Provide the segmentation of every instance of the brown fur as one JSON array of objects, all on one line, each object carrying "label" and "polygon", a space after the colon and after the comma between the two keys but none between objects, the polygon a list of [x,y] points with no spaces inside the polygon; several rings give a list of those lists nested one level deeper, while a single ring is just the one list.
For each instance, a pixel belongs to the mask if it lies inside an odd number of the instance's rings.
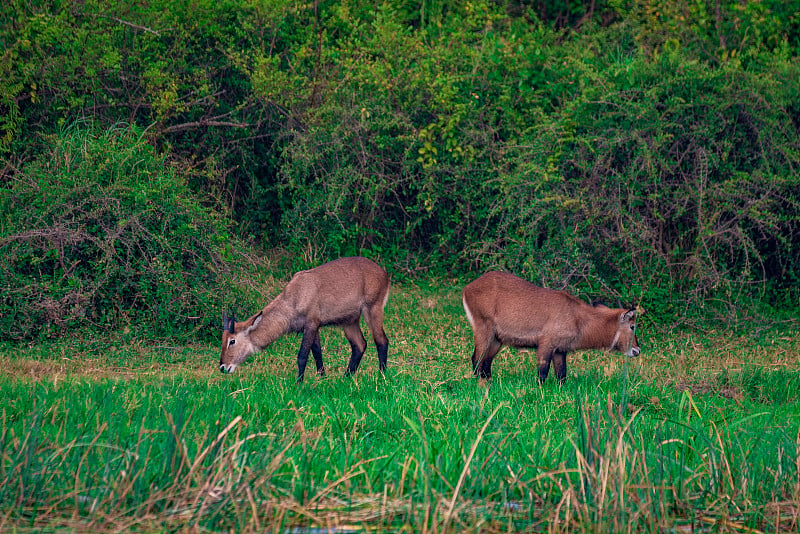
[{"label": "brown fur", "polygon": [[489,272],[467,285],[462,292],[462,301],[474,334],[475,347],[472,358],[474,375],[483,378],[491,378],[491,363],[503,345],[524,348],[536,348],[540,380],[545,381],[552,361],[559,381],[563,382],[566,376],[566,353],[582,349],[606,349],[627,351],[634,356],[639,354],[638,341],[634,337],[635,314],[634,310],[616,309],[590,305],[565,292],[541,288],[509,273]]},{"label": "brown fur", "polygon": [[223,372],[231,372],[251,354],[263,350],[280,337],[289,332],[301,332],[303,336],[298,357],[298,380],[302,381],[310,350],[313,354],[319,375],[325,375],[318,330],[324,326],[341,326],[351,346],[352,352],[347,374],[356,373],[366,345],[359,323],[362,314],[378,349],[380,371],[385,371],[388,349],[388,339],[383,328],[384,308],[388,298],[389,286],[389,275],[373,261],[359,257],[338,259],[309,270],[296,273],[280,294],[259,313],[242,322],[235,323],[231,332],[225,327],[219,368]]}]

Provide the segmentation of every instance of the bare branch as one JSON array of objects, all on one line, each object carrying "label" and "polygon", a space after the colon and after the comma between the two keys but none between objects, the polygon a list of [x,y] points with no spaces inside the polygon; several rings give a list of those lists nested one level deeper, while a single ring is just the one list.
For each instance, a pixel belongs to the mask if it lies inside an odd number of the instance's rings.
[{"label": "bare branch", "polygon": [[246,128],[253,125],[250,123],[244,123],[227,121],[205,120],[200,120],[171,126],[161,131],[164,133],[172,133],[184,131],[202,127],[221,127],[242,128]]},{"label": "bare branch", "polygon": [[143,26],[112,16],[100,15],[101,16],[138,30],[144,31],[155,35],[160,37],[161,35],[159,31]]}]

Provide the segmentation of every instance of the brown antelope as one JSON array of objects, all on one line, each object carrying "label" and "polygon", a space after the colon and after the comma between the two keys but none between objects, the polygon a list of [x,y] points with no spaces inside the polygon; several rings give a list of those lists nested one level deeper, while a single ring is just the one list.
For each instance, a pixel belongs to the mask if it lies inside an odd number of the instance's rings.
[{"label": "brown antelope", "polygon": [[546,379],[552,361],[558,381],[562,384],[567,374],[566,353],[582,349],[606,349],[624,352],[628,356],[638,356],[640,349],[635,334],[635,309],[613,309],[600,305],[590,305],[564,292],[541,288],[509,273],[489,272],[474,280],[463,289],[462,302],[468,319],[473,329],[475,346],[472,359],[474,377],[490,379],[492,361],[503,345],[521,348],[536,348],[540,383]]},{"label": "brown antelope", "polygon": [[263,350],[280,337],[289,332],[303,333],[298,358],[298,380],[302,382],[310,350],[313,355],[319,375],[325,375],[318,329],[324,326],[341,326],[353,352],[345,375],[355,374],[367,344],[358,321],[363,316],[376,345],[379,359],[379,369],[383,373],[386,367],[389,342],[383,327],[384,308],[388,300],[389,278],[385,270],[372,261],[361,257],[351,257],[338,259],[309,270],[297,272],[278,296],[262,310],[245,321],[235,322],[233,317],[224,317],[223,343],[219,367],[222,373],[231,373],[251,354]]}]

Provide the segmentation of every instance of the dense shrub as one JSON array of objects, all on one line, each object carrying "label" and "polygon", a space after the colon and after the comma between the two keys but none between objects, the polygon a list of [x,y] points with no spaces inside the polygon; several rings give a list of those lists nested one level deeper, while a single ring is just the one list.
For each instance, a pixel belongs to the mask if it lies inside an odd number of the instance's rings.
[{"label": "dense shrub", "polygon": [[796,306],[800,223],[798,118],[800,65],[785,46],[772,50],[755,47],[715,65],[676,45],[661,53],[636,45],[636,27],[621,22],[611,29],[564,37],[473,3],[420,38],[386,14],[348,31],[360,37],[330,53],[331,86],[302,131],[295,130],[284,152],[281,177],[290,208],[282,213],[293,247],[321,249],[334,256],[368,251],[410,271],[470,273],[498,267],[511,270],[543,284],[640,303],[664,318],[713,313],[730,320],[757,301],[771,301]]},{"label": "dense shrub", "polygon": [[123,121],[137,125],[197,196],[237,220],[237,233],[287,252],[295,269],[343,255],[366,254],[382,261],[396,276],[454,275],[467,278],[489,268],[507,268],[543,284],[637,302],[667,318],[709,307],[727,318],[762,304],[798,307],[800,219],[796,169],[800,163],[800,10],[786,2],[632,0],[423,2],[347,0],[306,3],[286,0],[264,3],[202,0],[184,5],[161,0],[140,4],[112,1],[31,3],[11,0],[2,6],[0,75],[0,182],[18,191],[16,170],[41,164],[52,156],[46,140],[63,124],[84,116],[106,126]]},{"label": "dense shrub", "polygon": [[0,303],[0,328],[13,339],[59,334],[82,327],[145,329],[146,336],[185,335],[209,320],[209,311],[215,323],[219,308],[219,280],[229,256],[227,223],[197,202],[183,181],[135,128],[118,127],[101,131],[81,125],[63,129],[52,138],[50,150],[15,173],[9,189],[0,198],[0,245],[2,292]]},{"label": "dense shrub", "polygon": [[769,55],[755,55],[714,69],[677,51],[652,60],[636,56],[606,63],[572,61],[573,75],[579,87],[573,100],[545,127],[522,143],[531,148],[508,154],[515,167],[502,179],[509,193],[497,203],[496,216],[502,221],[492,239],[476,254],[494,254],[498,263],[554,284],[572,280],[607,285],[671,314],[709,305],[726,316],[756,300],[774,300],[782,290],[784,304],[794,305],[788,290],[798,283],[797,248],[800,244],[800,179],[795,170],[800,163],[798,133],[791,110],[800,100],[800,89],[790,81],[800,73],[797,63]]}]

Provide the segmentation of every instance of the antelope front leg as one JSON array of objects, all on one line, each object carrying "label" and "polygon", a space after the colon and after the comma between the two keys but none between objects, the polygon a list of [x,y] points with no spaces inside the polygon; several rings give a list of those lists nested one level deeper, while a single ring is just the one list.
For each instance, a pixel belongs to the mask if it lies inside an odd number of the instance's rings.
[{"label": "antelope front leg", "polygon": [[311,351],[313,355],[316,364],[317,372],[319,376],[325,376],[325,370],[322,357],[321,344],[319,333],[319,331],[317,331],[314,342],[311,346]]},{"label": "antelope front leg", "polygon": [[539,346],[537,350],[537,362],[538,366],[539,382],[543,384],[548,376],[551,363],[554,353],[553,349],[547,347]]},{"label": "antelope front leg", "polygon": [[304,375],[308,360],[309,353],[313,346],[318,335],[317,329],[313,328],[304,329],[300,348],[297,359],[298,365],[298,371],[297,382],[299,383],[303,381]]}]

